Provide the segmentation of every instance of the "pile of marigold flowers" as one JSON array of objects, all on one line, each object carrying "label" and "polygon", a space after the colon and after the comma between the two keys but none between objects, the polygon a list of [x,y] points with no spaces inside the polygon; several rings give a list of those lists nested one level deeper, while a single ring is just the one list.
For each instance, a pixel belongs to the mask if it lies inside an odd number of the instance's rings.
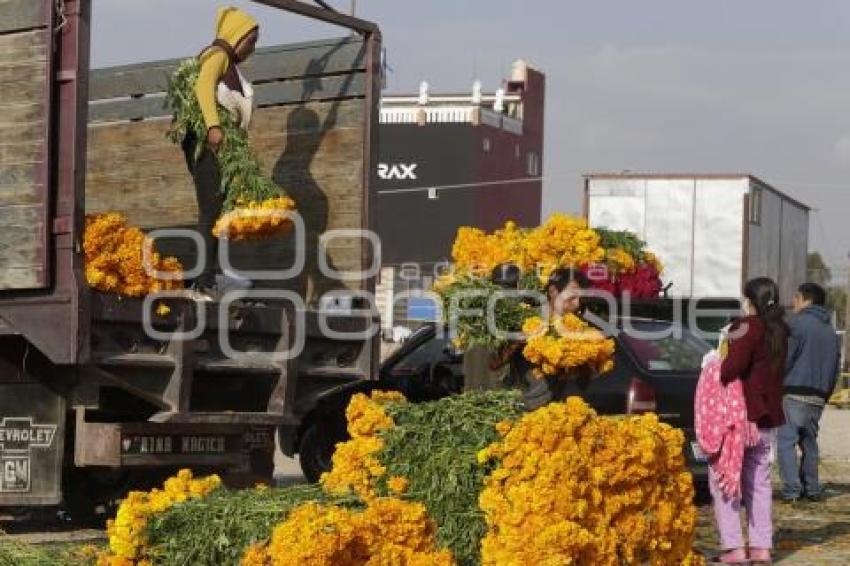
[{"label": "pile of marigold flowers", "polygon": [[[516,565],[534,564],[594,564],[617,566],[624,564],[683,565],[703,564],[703,559],[692,551],[696,521],[693,484],[682,453],[684,433],[659,421],[655,415],[622,418],[600,417],[578,397],[524,414],[512,402],[509,392],[464,395],[421,405],[391,403],[360,396],[351,403],[358,408],[349,413],[349,430],[358,430],[358,436],[339,448],[371,438],[381,440],[381,448],[369,455],[382,468],[377,475],[366,461],[358,459],[359,473],[348,464],[349,491],[362,491],[364,478],[368,478],[370,502],[390,483],[385,477],[406,479],[403,497],[424,503],[437,526],[437,540],[446,544],[459,564]],[[445,504],[450,500],[464,500],[457,487],[475,494],[463,510]],[[449,436],[458,450],[446,456],[449,444],[439,443],[442,436]],[[474,532],[473,540],[462,536],[460,531]],[[339,482],[335,488],[342,491],[345,482]],[[453,521],[457,530],[445,529]],[[474,528],[480,516],[482,529]]]},{"label": "pile of marigold flowers", "polygon": [[[139,297],[165,290],[179,289],[183,287],[181,262],[173,257],[162,257],[154,248],[153,242],[139,228],[128,225],[126,217],[119,213],[88,214],[86,221],[83,245],[86,281],[95,290],[133,297]],[[163,279],[157,279],[151,275],[157,271],[168,275]]]},{"label": "pile of marigold flowers", "polygon": [[321,484],[234,491],[218,487],[217,478],[199,480],[184,472],[166,482],[163,490],[130,494],[109,527],[110,554],[99,557],[99,565],[172,564],[262,566],[448,566],[562,564],[615,566],[645,564],[663,566],[703,564],[702,558],[692,552],[695,523],[692,480],[682,456],[683,434],[650,415],[635,417],[600,417],[577,397],[526,413],[517,393],[502,391],[459,395],[427,403],[409,403],[396,393],[357,394],[346,412],[351,439],[341,444],[337,453],[346,453],[345,447],[374,439],[366,456],[349,462],[337,457]]},{"label": "pile of marigold flowers", "polygon": [[523,350],[524,357],[535,365],[535,375],[539,378],[549,375],[555,375],[578,368],[587,367],[595,374],[603,374],[612,370],[614,366],[613,358],[615,349],[614,341],[573,314],[567,314],[551,321],[547,321],[537,316],[526,319],[522,330],[528,337]]}]

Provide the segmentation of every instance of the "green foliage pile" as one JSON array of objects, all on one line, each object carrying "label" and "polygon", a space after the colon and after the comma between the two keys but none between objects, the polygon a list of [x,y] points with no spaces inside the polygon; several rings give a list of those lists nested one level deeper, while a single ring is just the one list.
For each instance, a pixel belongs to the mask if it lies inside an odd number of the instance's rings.
[{"label": "green foliage pile", "polygon": [[[518,419],[523,412],[519,396],[515,392],[498,391],[466,394],[423,404],[404,403],[387,405],[387,411],[396,424],[381,435],[386,443],[378,458],[387,469],[384,480],[393,476],[404,476],[410,483],[404,497],[424,504],[437,526],[437,544],[452,551],[460,566],[478,564],[480,559],[480,541],[488,531],[477,501],[490,468],[477,463],[477,453],[499,439],[495,425],[501,421]],[[379,484],[379,493],[389,496],[389,490]]]}]

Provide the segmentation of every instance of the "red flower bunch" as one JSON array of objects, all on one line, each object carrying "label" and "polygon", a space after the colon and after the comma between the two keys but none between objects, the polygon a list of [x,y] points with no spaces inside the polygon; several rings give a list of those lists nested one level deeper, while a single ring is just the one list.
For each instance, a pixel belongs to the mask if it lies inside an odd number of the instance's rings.
[{"label": "red flower bunch", "polygon": [[629,291],[633,298],[653,298],[659,295],[663,287],[660,275],[654,265],[646,263],[640,263],[635,270],[629,273],[621,274],[619,282],[619,289],[620,293]]}]

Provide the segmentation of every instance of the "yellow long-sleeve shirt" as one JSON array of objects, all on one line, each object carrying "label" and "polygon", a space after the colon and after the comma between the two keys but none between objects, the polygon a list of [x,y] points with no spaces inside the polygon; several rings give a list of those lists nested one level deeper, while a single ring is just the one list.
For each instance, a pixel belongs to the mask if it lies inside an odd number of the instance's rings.
[{"label": "yellow long-sleeve shirt", "polygon": [[[195,87],[195,91],[207,129],[220,125],[220,118],[218,113],[216,96],[218,84],[228,69],[229,63],[227,54],[221,48],[209,48],[200,57],[201,66],[199,77]],[[222,7],[217,10],[216,25],[216,38],[223,40],[235,48],[245,36],[258,26],[256,20],[238,8],[230,7]]]},{"label": "yellow long-sleeve shirt", "polygon": [[207,129],[221,125],[217,106],[216,93],[218,84],[228,68],[229,63],[227,55],[222,49],[211,49],[202,56],[199,76],[195,87],[195,91]]}]

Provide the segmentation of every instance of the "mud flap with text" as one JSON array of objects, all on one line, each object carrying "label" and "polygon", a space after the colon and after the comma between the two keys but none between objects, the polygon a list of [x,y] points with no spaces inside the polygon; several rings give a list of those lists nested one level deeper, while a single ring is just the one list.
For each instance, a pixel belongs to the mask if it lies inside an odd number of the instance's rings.
[{"label": "mud flap with text", "polygon": [[0,384],[0,506],[47,505],[59,504],[61,497],[61,478],[64,441],[65,400],[41,384],[33,383]]}]

